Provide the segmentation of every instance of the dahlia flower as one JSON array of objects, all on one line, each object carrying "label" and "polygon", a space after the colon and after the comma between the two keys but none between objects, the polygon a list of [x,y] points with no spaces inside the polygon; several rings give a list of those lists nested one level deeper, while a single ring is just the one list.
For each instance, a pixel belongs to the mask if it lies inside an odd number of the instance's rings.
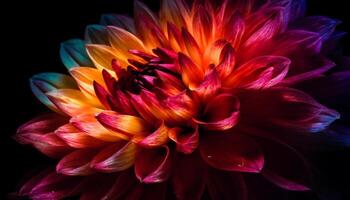
[{"label": "dahlia flower", "polygon": [[265,188],[250,179],[261,176],[282,189],[296,191],[308,191],[314,189],[311,166],[298,149],[298,144],[306,149],[322,147],[327,143],[333,145],[344,144],[348,105],[339,99],[348,100],[349,70],[346,65],[346,59],[329,60],[342,34],[334,31],[338,21],[322,16],[304,16],[305,2],[301,0],[240,0],[204,1],[162,0],[160,11],[156,14],[139,1],[135,2],[134,18],[114,14],[102,16],[101,25],[89,25],[86,30],[85,40],[74,39],[62,43],[60,55],[70,74],[44,73],[33,76],[30,82],[34,95],[53,112],[31,120],[19,128],[15,137],[20,143],[32,145],[45,155],[59,160],[55,170],[47,170],[31,179],[20,189],[19,194],[35,199],[59,199],[77,195],[82,199],[200,199],[205,192],[213,199],[258,199],[256,187]]}]

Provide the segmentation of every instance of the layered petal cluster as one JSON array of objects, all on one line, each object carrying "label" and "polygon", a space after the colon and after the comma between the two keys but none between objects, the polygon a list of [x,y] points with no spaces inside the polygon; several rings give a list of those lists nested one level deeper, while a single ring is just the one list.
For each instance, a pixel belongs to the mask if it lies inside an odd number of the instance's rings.
[{"label": "layered petal cluster", "polygon": [[334,31],[338,21],[320,16],[304,17],[305,5],[304,0],[269,0],[263,1],[247,0],[195,1],[190,3],[183,0],[162,0],[160,12],[154,13],[141,2],[135,1],[134,18],[115,14],[102,16],[101,25],[91,25],[87,27],[84,41],[76,39],[62,43],[60,55],[70,74],[46,73],[36,75],[30,80],[31,88],[38,99],[54,112],[36,118],[19,128],[16,138],[19,142],[32,145],[47,156],[59,159],[56,169],[39,174],[22,187],[19,193],[34,199],[59,199],[70,196],[78,196],[82,199],[200,199],[205,191],[214,199],[246,199],[254,193],[247,177],[251,174],[260,174],[275,185],[287,190],[306,191],[313,188],[309,163],[296,149],[294,144],[306,137],[305,143],[317,141],[310,138],[320,134],[317,145],[322,145],[322,135],[332,138],[336,131],[330,128],[346,110],[334,104],[334,99],[343,96],[344,100],[350,98],[346,92],[334,94],[338,86],[345,89],[349,82],[349,68],[335,69],[336,64],[327,57],[333,49],[340,34]]}]

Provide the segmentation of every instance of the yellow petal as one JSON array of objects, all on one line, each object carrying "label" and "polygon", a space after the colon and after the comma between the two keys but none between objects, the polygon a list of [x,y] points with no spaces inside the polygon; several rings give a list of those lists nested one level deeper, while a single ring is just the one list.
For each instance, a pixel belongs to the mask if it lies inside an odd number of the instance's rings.
[{"label": "yellow petal", "polygon": [[118,54],[119,52],[111,47],[103,45],[88,44],[86,46],[88,54],[93,62],[97,68],[101,70],[106,69],[112,69],[112,61],[115,60],[121,61],[120,62],[122,66],[126,66],[129,64]]}]

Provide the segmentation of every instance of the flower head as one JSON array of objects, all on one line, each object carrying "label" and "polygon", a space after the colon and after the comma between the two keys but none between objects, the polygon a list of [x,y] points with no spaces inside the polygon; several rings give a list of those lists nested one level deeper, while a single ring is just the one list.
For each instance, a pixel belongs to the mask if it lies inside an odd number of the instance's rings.
[{"label": "flower head", "polygon": [[19,128],[16,137],[21,143],[30,144],[46,155],[60,159],[56,167],[56,172],[43,173],[22,187],[20,194],[36,199],[57,199],[72,195],[79,195],[83,198],[98,199],[124,199],[128,198],[161,199],[174,193],[177,199],[199,199],[207,189],[212,199],[246,199],[249,186],[246,174],[261,174],[268,180],[284,189],[302,191],[313,189],[308,162],[293,147],[294,138],[314,135],[329,130],[329,126],[341,116],[338,112],[324,105],[307,93],[308,87],[336,65],[327,56],[327,44],[335,40],[334,29],[338,21],[324,17],[304,17],[304,0],[260,1],[249,0],[239,1],[224,0],[217,2],[207,0],[188,3],[183,0],[163,0],[158,15],[136,0],[134,18],[118,15],[102,15],[101,25],[92,25],[87,27],[85,41],[75,39],[62,43],[60,55],[70,74],[45,73],[34,76],[30,81],[32,90],[41,102],[55,112],[30,121]]}]

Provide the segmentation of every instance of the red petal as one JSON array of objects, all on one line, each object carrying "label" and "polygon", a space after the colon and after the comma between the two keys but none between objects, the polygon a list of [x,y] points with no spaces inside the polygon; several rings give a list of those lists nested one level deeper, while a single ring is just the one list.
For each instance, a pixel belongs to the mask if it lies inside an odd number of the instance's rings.
[{"label": "red petal", "polygon": [[195,62],[195,63],[199,64],[202,58],[202,53],[200,48],[198,44],[194,38],[188,30],[184,28],[182,28],[182,38],[187,50],[187,55],[191,57]]},{"label": "red petal", "polygon": [[144,149],[139,151],[137,155],[137,157],[135,161],[135,172],[137,177],[141,182],[146,183],[156,183],[165,181],[170,175],[171,160],[171,156],[169,148],[167,146],[163,146],[163,147],[156,149]]},{"label": "red petal", "polygon": [[256,173],[261,171],[264,165],[264,157],[262,152],[257,143],[253,140],[247,136],[236,133],[227,133],[221,134],[217,133],[213,133],[202,138],[199,147],[202,158],[211,166],[218,169],[231,171],[250,172]]},{"label": "red petal", "polygon": [[239,117],[240,112],[238,111],[240,106],[237,97],[233,96],[229,94],[220,94],[208,102],[203,114],[199,119],[193,119],[196,123],[208,130],[227,130],[233,127],[238,123]]},{"label": "red petal", "polygon": [[151,133],[145,137],[137,138],[137,137],[132,140],[143,147],[154,147],[164,145],[168,140],[168,136],[169,128],[162,122],[160,126],[152,133]]},{"label": "red petal", "polygon": [[195,127],[194,130],[190,130],[179,128],[173,128],[169,130],[169,138],[175,142],[176,144],[176,150],[185,154],[190,154],[198,147],[199,139],[199,133],[198,126]]},{"label": "red petal", "polygon": [[208,169],[207,186],[210,195],[212,199],[229,200],[248,200],[248,192],[243,175],[241,173],[237,172],[227,172],[219,170],[214,169],[210,169],[209,171]]},{"label": "red petal", "polygon": [[172,177],[172,185],[177,199],[187,199],[196,200],[200,200],[205,188],[205,165],[202,161],[198,153],[194,153],[189,155],[185,155],[177,154],[175,161],[174,173]]},{"label": "red petal", "polygon": [[307,161],[303,158],[301,154],[296,151],[291,147],[284,144],[276,141],[264,140],[259,140],[264,152],[265,158],[265,165],[262,174],[270,181],[280,187],[289,190],[301,191],[305,191],[310,190],[311,169]]},{"label": "red petal", "polygon": [[185,84],[192,90],[198,87],[201,82],[203,81],[204,77],[204,72],[202,68],[194,63],[192,61],[189,57],[181,53],[179,53],[178,56],[178,60],[180,68],[182,71],[182,78]]}]

